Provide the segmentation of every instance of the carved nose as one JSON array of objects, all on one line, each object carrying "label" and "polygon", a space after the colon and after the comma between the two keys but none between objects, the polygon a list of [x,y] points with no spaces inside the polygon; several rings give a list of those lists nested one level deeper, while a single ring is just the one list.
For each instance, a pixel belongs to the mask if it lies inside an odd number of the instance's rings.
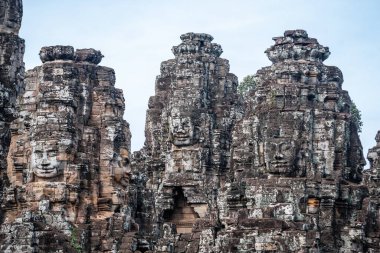
[{"label": "carved nose", "polygon": [[184,128],[180,127],[177,132],[180,133],[185,133],[185,132]]},{"label": "carved nose", "polygon": [[42,166],[46,166],[50,165],[50,163],[47,159],[43,159],[42,164]]},{"label": "carved nose", "polygon": [[280,153],[276,152],[275,156],[273,157],[277,160],[282,160],[283,159],[283,155]]}]

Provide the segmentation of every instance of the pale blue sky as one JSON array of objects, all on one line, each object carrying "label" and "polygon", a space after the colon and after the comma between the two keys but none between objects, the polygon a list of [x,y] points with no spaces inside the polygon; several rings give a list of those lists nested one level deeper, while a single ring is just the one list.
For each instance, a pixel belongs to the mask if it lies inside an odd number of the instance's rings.
[{"label": "pale blue sky", "polygon": [[196,0],[192,1],[144,0],[24,0],[24,17],[20,36],[26,40],[25,64],[28,69],[41,64],[38,55],[39,49],[43,46],[58,45],[71,45],[77,48],[94,48],[102,51],[105,56],[101,64],[115,69],[117,78],[116,86],[123,89],[126,100],[126,109],[125,118],[131,125],[132,135],[132,149],[136,150],[142,147],[144,140],[145,113],[149,96],[154,94],[155,77],[159,74],[161,62],[173,57],[171,47],[180,43],[179,35],[188,32],[202,32],[211,34],[214,38],[214,42],[221,44],[224,51],[222,57],[230,61],[231,71],[241,79],[246,75],[255,73],[258,69],[271,64],[263,51],[273,44],[271,38],[283,35],[284,30],[295,29],[306,29],[310,37],[317,38],[321,44],[330,48],[331,54],[324,64],[338,66],[343,72],[345,81],[343,85],[362,112],[364,124],[361,138],[365,154],[369,148],[375,145],[374,137],[380,126],[380,79],[377,75],[380,71],[380,0],[320,0],[316,1],[286,0]]}]

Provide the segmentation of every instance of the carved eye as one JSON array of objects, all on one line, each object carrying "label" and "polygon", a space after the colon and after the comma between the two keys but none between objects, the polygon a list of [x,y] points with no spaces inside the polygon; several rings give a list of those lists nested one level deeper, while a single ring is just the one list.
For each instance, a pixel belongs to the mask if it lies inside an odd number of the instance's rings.
[{"label": "carved eye", "polygon": [[292,156],[293,154],[293,146],[289,143],[285,143],[281,145],[280,150],[281,148],[281,153],[282,153],[287,156]]},{"label": "carved eye", "polygon": [[286,144],[286,143],[281,146],[282,151],[287,151],[291,149],[292,148],[290,144]]},{"label": "carved eye", "polygon": [[50,150],[52,151],[48,151],[48,155],[49,157],[53,157],[57,156],[57,151],[55,150]]},{"label": "carved eye", "polygon": [[182,123],[183,128],[189,128],[190,126],[189,122],[187,121],[186,121]]},{"label": "carved eye", "polygon": [[37,158],[42,158],[43,156],[43,152],[39,150],[36,150],[34,153]]},{"label": "carved eye", "polygon": [[270,151],[275,152],[276,152],[277,146],[277,144],[273,143],[269,143],[271,144],[267,146],[269,146]]}]

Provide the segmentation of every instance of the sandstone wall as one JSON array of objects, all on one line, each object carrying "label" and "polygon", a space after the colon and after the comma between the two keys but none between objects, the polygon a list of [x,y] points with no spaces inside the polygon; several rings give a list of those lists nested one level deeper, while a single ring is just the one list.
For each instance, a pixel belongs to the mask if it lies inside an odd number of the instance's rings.
[{"label": "sandstone wall", "polygon": [[21,24],[22,10],[22,5],[21,1],[11,0],[5,0],[0,3],[0,101],[1,105],[0,118],[0,139],[1,143],[0,147],[0,165],[2,173],[6,168],[6,157],[8,149],[10,136],[9,129],[10,123],[17,117],[16,102],[17,96],[21,94],[23,90],[24,65],[23,60],[24,48],[24,40],[17,36]]},{"label": "sandstone wall", "polygon": [[[291,30],[285,32],[283,37],[274,38],[275,44],[265,51],[273,64],[258,71],[255,76],[256,86],[246,97],[246,112],[242,120],[237,123],[233,132],[232,158],[233,170],[230,184],[226,189],[223,217],[226,222],[226,232],[222,231],[221,239],[224,252],[242,251],[247,250],[262,252],[266,250],[280,252],[336,252],[339,248],[363,250],[363,243],[356,240],[361,231],[358,226],[363,220],[353,222],[358,213],[353,210],[362,209],[362,200],[367,194],[365,187],[360,184],[365,163],[356,127],[351,118],[351,109],[352,103],[346,91],[342,90],[343,77],[341,71],[336,67],[323,65],[323,61],[330,55],[329,49],[320,45],[316,39],[308,37],[305,30]],[[245,241],[239,240],[243,236]]]},{"label": "sandstone wall", "polygon": [[[6,187],[4,204],[4,222],[1,228],[1,251],[16,249],[20,252],[33,251],[49,252],[53,249],[67,251],[81,250],[85,252],[100,252],[123,251],[131,247],[131,242],[127,237],[127,232],[134,230],[131,215],[133,211],[133,188],[130,184],[129,156],[130,152],[130,133],[128,123],[123,119],[124,107],[122,90],[115,88],[115,74],[113,69],[97,65],[103,57],[100,52],[93,49],[79,49],[75,51],[71,46],[42,47],[40,54],[43,65],[27,72],[25,92],[19,101],[19,117],[11,124],[12,136],[8,158],[7,174],[10,186]],[[17,233],[24,235],[16,238]]]},{"label": "sandstone wall", "polygon": [[221,52],[220,46],[211,43],[211,35],[190,33],[181,36],[182,43],[172,48],[175,58],[162,63],[161,72],[156,81],[156,95],[150,98],[146,124],[146,140],[144,148],[134,155],[133,166],[139,173],[143,187],[139,194],[137,219],[140,224],[139,247],[142,251],[165,252],[360,252],[374,248],[379,234],[371,234],[371,238],[364,240],[368,205],[375,206],[376,200],[368,199],[368,189],[362,181],[365,162],[355,122],[351,114],[352,103],[347,92],[342,89],[343,77],[339,68],[322,64],[331,52],[301,30],[291,30],[285,32],[283,37],[274,38],[275,44],[265,51],[273,64],[258,71],[255,77],[256,86],[243,98],[236,95],[236,78],[229,72],[225,60],[218,58]]},{"label": "sandstone wall", "polygon": [[[17,116],[16,102],[17,96],[23,93],[24,85],[23,81],[24,75],[24,69],[23,56],[25,47],[24,44],[24,40],[17,36],[21,24],[22,12],[22,2],[18,0],[5,0],[0,2],[0,202],[3,202],[3,189],[8,183],[8,179],[6,174],[7,166],[7,159],[6,159],[10,143],[10,124]],[[2,208],[0,206],[0,224],[3,216]]]},{"label": "sandstone wall", "polygon": [[[145,174],[145,188],[142,194],[141,212],[139,214],[144,221],[141,232],[147,237],[149,242],[158,241],[154,248],[157,252],[177,251],[184,248],[189,252],[197,251],[201,230],[219,227],[218,210],[216,200],[217,189],[221,187],[225,182],[226,175],[230,168],[229,150],[231,145],[231,131],[237,116],[237,77],[230,73],[228,61],[219,57],[222,52],[221,46],[212,42],[213,38],[207,34],[188,33],[181,36],[182,43],[172,48],[175,58],[161,63],[161,74],[156,78],[155,95],[150,98],[145,131],[146,135],[146,141],[143,150],[134,156],[144,158],[135,165],[141,167]],[[176,238],[176,231],[189,235]],[[192,234],[193,227],[198,230]],[[153,248],[151,244],[143,247]]]},{"label": "sandstone wall", "polygon": [[365,171],[364,176],[364,183],[368,188],[369,196],[363,200],[363,206],[361,216],[365,219],[364,226],[364,236],[365,246],[364,250],[367,252],[376,252],[380,251],[380,190],[379,192],[380,176],[380,131],[378,131],[375,138],[376,144],[373,148],[369,149],[367,157],[370,163],[370,169]]},{"label": "sandstone wall", "polygon": [[222,49],[209,34],[187,33],[182,35],[180,44],[171,48],[175,58],[163,62],[155,86],[155,95],[149,99],[146,120],[144,148],[130,156],[130,127],[123,117],[125,105],[122,90],[115,88],[115,70],[98,65],[103,57],[100,51],[62,46],[43,47],[40,52],[42,65],[28,71],[24,80],[24,41],[17,36],[21,24],[22,0],[2,0],[0,7],[0,252],[290,252],[380,252],[380,200],[379,196],[380,150],[380,131],[376,137],[376,144],[369,152],[370,169],[363,172],[365,162],[348,92],[342,89],[343,75],[337,67],[323,65],[330,53],[329,49],[321,45],[303,30],[288,30],[282,36],[274,38],[275,44],[265,51],[272,65],[256,71],[254,88],[243,96],[237,94],[238,79],[229,70],[229,61],[221,57]]}]

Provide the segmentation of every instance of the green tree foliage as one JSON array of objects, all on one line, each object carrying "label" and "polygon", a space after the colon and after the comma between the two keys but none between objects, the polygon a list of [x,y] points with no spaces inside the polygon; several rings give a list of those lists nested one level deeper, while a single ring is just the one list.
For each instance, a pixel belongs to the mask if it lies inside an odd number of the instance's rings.
[{"label": "green tree foliage", "polygon": [[247,94],[250,90],[255,89],[256,85],[255,79],[253,75],[248,75],[243,78],[243,79],[239,84],[238,89],[238,93],[242,95],[243,95]]},{"label": "green tree foliage", "polygon": [[355,124],[358,130],[358,132],[362,132],[362,127],[363,125],[361,111],[359,110],[354,102],[352,102],[351,109],[351,120],[353,124]]},{"label": "green tree foliage", "polygon": [[78,240],[78,234],[77,234],[78,232],[76,228],[74,226],[71,230],[71,246],[79,253],[83,252],[82,251],[82,248]]}]

